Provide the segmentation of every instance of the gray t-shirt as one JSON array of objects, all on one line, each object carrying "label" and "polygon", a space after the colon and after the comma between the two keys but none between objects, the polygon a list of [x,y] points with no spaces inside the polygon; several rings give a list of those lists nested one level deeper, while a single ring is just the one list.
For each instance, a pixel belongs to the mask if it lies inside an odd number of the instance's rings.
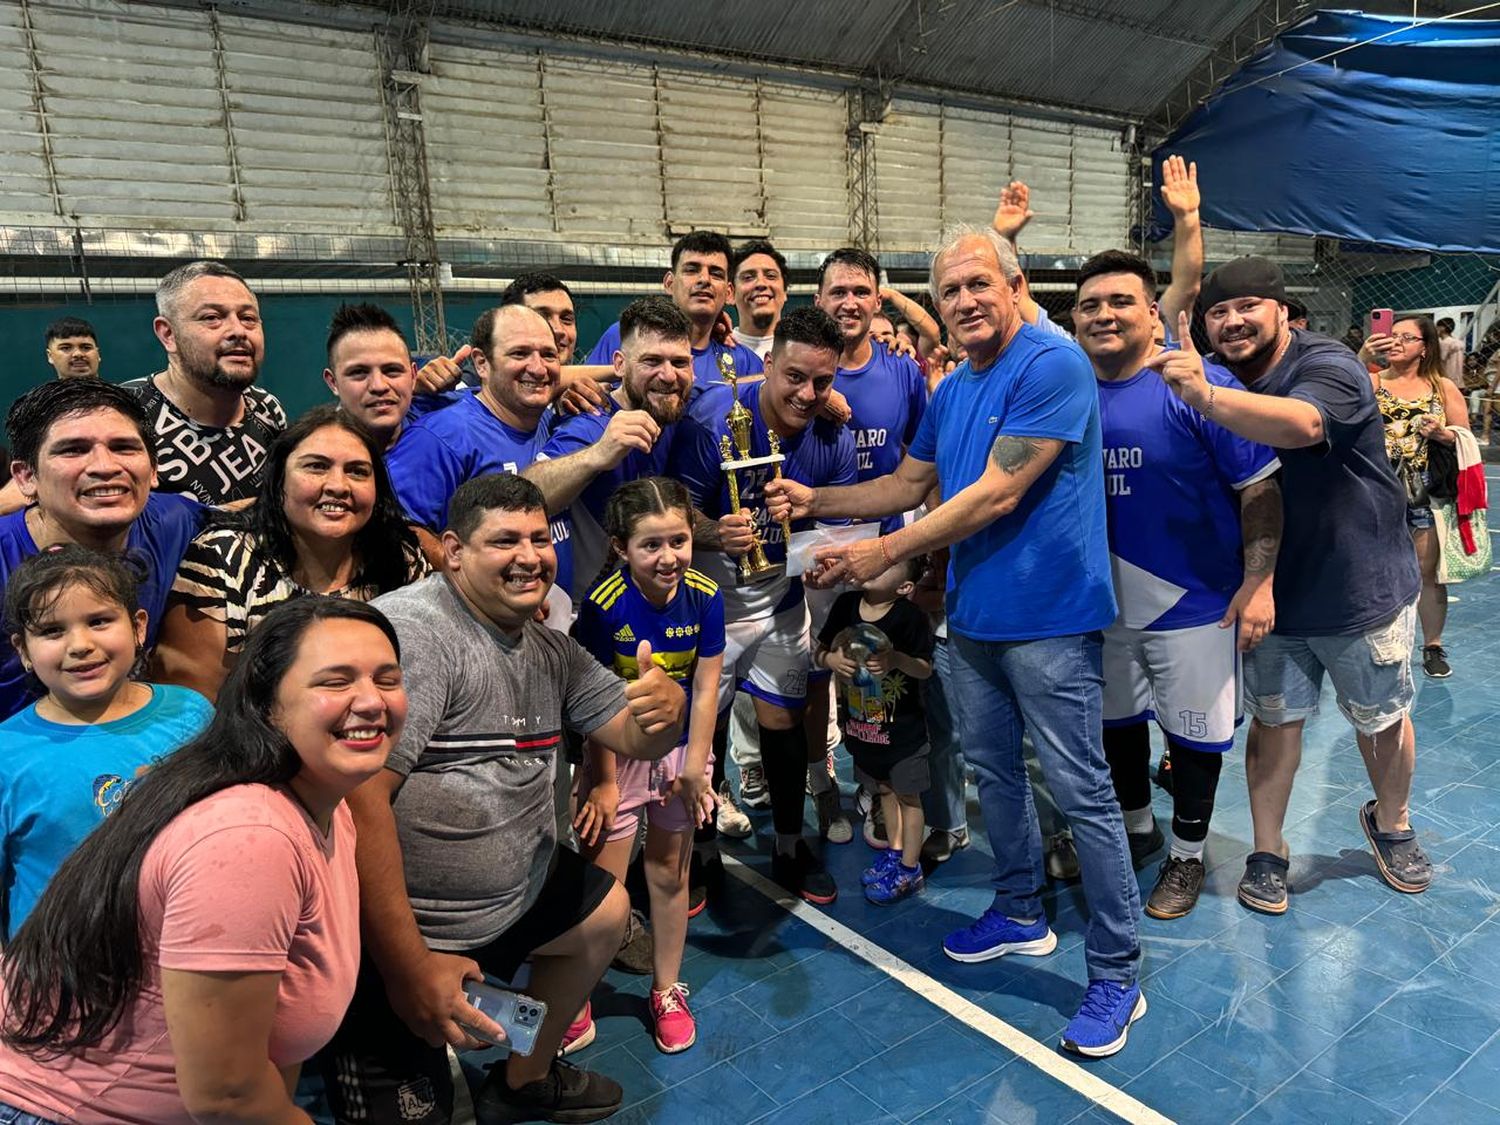
[{"label": "gray t-shirt", "polygon": [[610,720],[624,707],[623,683],[569,637],[531,621],[513,638],[476,615],[444,576],[435,575],[381,597],[372,603],[390,618],[399,636],[409,704],[407,724],[385,767],[406,777],[393,805],[409,896],[419,928],[433,950],[458,951],[482,946],[509,928],[534,902],[545,879],[556,843],[552,777],[564,726],[587,735]]}]

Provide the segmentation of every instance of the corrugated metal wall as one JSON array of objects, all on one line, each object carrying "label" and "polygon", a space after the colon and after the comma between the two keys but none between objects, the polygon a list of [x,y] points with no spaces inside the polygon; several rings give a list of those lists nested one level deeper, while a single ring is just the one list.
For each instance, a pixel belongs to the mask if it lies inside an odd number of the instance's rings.
[{"label": "corrugated metal wall", "polygon": [[[338,30],[189,9],[103,0],[0,0],[0,45],[11,65],[0,71],[0,225],[71,224],[100,228],[391,235],[396,232],[374,31]],[[422,103],[438,236],[657,247],[689,227],[714,227],[738,235],[765,233],[790,250],[821,250],[848,240],[850,205],[845,93],[785,76],[749,76],[476,44],[458,26],[436,29]],[[914,101],[898,101],[876,136],[876,207],[881,250],[921,251],[950,219],[987,220],[1000,186],[1016,176],[1032,184],[1038,216],[1026,237],[1028,250],[1076,254],[1122,241],[1127,219],[1127,163],[1116,133],[1090,126]]]}]

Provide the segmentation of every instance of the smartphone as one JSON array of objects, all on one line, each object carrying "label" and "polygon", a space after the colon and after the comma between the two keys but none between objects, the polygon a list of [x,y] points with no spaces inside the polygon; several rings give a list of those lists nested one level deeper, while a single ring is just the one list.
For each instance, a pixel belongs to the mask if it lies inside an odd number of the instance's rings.
[{"label": "smartphone", "polygon": [[471,1005],[498,1023],[505,1032],[506,1039],[502,1044],[472,1028],[466,1028],[478,1038],[507,1047],[514,1053],[525,1056],[531,1054],[547,1010],[545,1003],[521,993],[480,982],[466,981],[464,987],[465,994]]},{"label": "smartphone", "polygon": [[1389,308],[1377,308],[1370,311],[1370,335],[1383,334],[1388,335],[1392,332],[1395,320],[1394,311]]}]

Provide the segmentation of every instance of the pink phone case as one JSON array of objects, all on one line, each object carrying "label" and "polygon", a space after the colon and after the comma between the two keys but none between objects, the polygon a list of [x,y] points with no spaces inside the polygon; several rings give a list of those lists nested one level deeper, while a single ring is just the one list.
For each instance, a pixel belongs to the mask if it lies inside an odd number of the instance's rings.
[{"label": "pink phone case", "polygon": [[1388,308],[1372,309],[1370,316],[1370,334],[1391,334],[1395,319],[1393,310]]}]

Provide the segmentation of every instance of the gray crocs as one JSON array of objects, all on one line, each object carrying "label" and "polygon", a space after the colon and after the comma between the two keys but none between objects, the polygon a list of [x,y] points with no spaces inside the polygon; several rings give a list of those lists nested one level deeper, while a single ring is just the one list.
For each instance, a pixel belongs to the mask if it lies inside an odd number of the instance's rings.
[{"label": "gray crocs", "polygon": [[1359,811],[1360,824],[1374,852],[1379,872],[1384,881],[1394,889],[1407,894],[1421,893],[1429,887],[1432,879],[1432,865],[1410,828],[1395,832],[1381,832],[1377,830],[1374,815],[1377,802],[1371,799]]},{"label": "gray crocs", "polygon": [[1245,874],[1238,886],[1238,900],[1248,908],[1258,912],[1276,915],[1284,914],[1288,907],[1288,890],[1286,877],[1289,870],[1289,860],[1273,853],[1263,852],[1253,852],[1247,857]]}]

